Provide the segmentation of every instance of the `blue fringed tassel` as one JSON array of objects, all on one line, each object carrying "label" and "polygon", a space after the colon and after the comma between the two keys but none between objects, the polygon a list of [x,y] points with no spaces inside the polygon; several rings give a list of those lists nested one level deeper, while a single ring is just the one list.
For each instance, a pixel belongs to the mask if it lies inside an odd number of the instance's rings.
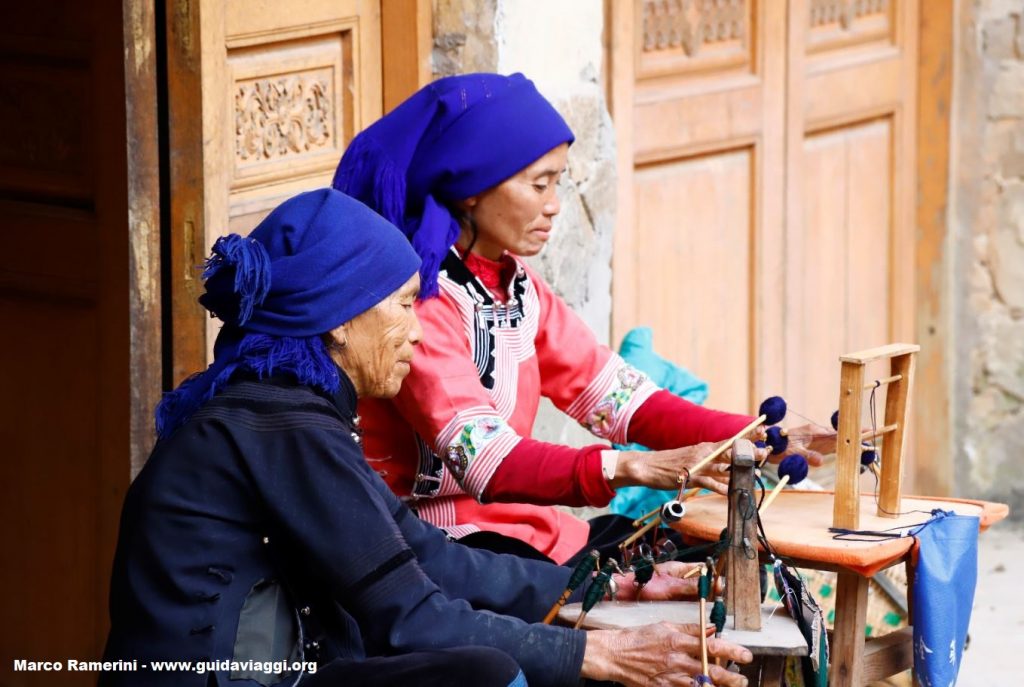
[{"label": "blue fringed tassel", "polygon": [[336,170],[332,183],[334,188],[364,203],[393,224],[404,229],[407,190],[404,171],[398,170],[391,159],[370,136],[357,136],[347,148]]},{"label": "blue fringed tassel", "polygon": [[293,377],[300,383],[331,394],[335,393],[339,388],[340,380],[338,369],[319,336],[303,337],[277,337],[254,333],[246,336],[239,350],[241,360],[240,367],[253,373],[262,380],[274,374],[285,373]]},{"label": "blue fringed tassel", "polygon": [[297,382],[331,394],[336,393],[340,386],[339,371],[319,336],[303,337],[277,337],[255,333],[246,334],[238,338],[238,329],[226,327],[218,338],[217,356],[208,369],[187,379],[173,391],[165,394],[155,410],[157,436],[164,439],[187,421],[189,417],[220,390],[238,369],[247,370],[262,379],[278,373],[290,374]]},{"label": "blue fringed tassel", "polygon": [[270,288],[271,279],[269,255],[263,245],[254,239],[243,237],[237,234],[231,234],[217,239],[213,247],[211,256],[206,261],[203,279],[208,279],[226,268],[234,268],[235,272],[233,290],[239,297],[239,310],[236,325],[242,325],[249,320],[255,307],[263,303]]},{"label": "blue fringed tassel", "polygon": [[239,342],[237,338],[226,345],[222,345],[224,350],[205,371],[192,375],[171,392],[165,393],[155,410],[155,419],[158,438],[165,438],[186,422],[188,418],[215,394],[227,382],[238,367],[237,346]]},{"label": "blue fringed tassel", "polygon": [[447,208],[428,195],[425,200],[422,216],[412,235],[412,245],[422,260],[420,271],[421,280],[420,298],[428,298],[437,295],[438,291],[437,279],[442,261],[445,255],[458,238],[460,231],[460,225],[451,215]]}]

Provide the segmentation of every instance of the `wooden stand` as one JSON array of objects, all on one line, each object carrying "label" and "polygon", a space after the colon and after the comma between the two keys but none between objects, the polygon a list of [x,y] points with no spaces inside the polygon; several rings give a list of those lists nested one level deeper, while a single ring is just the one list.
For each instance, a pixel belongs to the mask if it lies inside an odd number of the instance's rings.
[{"label": "wooden stand", "polygon": [[733,628],[739,630],[761,630],[759,563],[757,551],[757,520],[754,487],[754,469],[756,464],[753,444],[747,440],[739,440],[734,444],[728,497],[729,501],[728,526],[731,544],[727,557],[726,592],[727,607],[733,612]]},{"label": "wooden stand", "polygon": [[[897,343],[841,356],[835,499],[833,510],[833,527],[860,530],[859,481],[862,441],[866,438],[862,432],[863,393],[884,385],[888,386],[883,426],[869,437],[883,436],[881,477],[878,504],[878,515],[884,517],[893,517],[901,511],[902,459],[905,444],[910,392],[913,381],[915,355],[920,349],[919,345]],[[864,384],[865,368],[868,363],[881,359],[890,359],[890,376]]]}]

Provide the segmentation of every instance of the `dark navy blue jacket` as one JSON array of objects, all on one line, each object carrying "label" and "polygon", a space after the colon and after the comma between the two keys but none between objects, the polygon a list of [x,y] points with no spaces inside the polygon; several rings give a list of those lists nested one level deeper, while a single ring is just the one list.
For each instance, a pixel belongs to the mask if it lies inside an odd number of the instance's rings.
[{"label": "dark navy blue jacket", "polygon": [[[156,449],[130,488],[124,507],[111,587],[111,630],[105,655],[106,660],[171,661],[231,660],[294,661],[390,655],[423,649],[475,645],[499,648],[517,660],[532,686],[577,684],[586,639],[581,631],[536,624],[564,588],[570,571],[559,566],[471,549],[449,541],[441,531],[415,517],[364,461],[354,430],[355,393],[346,378],[341,392],[332,400],[306,387],[280,381],[239,381],[229,385]],[[155,672],[140,666],[139,672],[112,672],[101,676],[100,685],[207,685],[211,674]],[[211,684],[249,686],[294,683],[296,673],[269,674],[237,667],[215,672]]]}]

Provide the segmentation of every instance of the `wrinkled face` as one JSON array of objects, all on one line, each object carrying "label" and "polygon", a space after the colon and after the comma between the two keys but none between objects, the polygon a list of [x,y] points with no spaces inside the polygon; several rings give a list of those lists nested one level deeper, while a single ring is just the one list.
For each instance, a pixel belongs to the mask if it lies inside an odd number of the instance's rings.
[{"label": "wrinkled face", "polygon": [[[553,219],[561,209],[556,192],[557,183],[566,165],[569,146],[566,142],[553,149],[527,167],[498,185],[480,194],[466,199],[460,203],[461,208],[473,218],[479,232],[471,252],[493,260],[499,259],[504,251],[521,256],[531,256],[539,253],[550,237]],[[459,241],[460,247],[468,247],[472,240],[472,231],[464,229]]]},{"label": "wrinkled face", "polygon": [[331,332],[338,345],[333,347],[331,355],[351,379],[359,397],[390,398],[396,395],[409,371],[415,345],[421,340],[422,331],[413,308],[419,291],[420,281],[419,275],[415,274],[402,286],[379,303]]}]

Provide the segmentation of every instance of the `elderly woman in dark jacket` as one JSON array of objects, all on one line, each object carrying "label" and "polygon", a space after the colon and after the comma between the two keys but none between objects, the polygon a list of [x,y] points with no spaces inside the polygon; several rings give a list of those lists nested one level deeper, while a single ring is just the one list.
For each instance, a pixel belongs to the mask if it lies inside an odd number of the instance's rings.
[{"label": "elderly woman in dark jacket", "polygon": [[[247,239],[234,235],[218,240],[208,264],[203,305],[224,322],[210,367],[168,395],[157,410],[160,441],[129,491],[124,507],[111,591],[111,627],[105,658],[121,669],[103,674],[101,685],[359,685],[413,684],[574,685],[581,676],[637,684],[688,684],[700,665],[691,657],[697,644],[693,628],[660,625],[636,630],[584,632],[536,623],[567,583],[568,568],[471,549],[448,541],[441,531],[413,516],[363,460],[356,408],[357,397],[391,397],[398,391],[422,332],[412,308],[419,289],[419,259],[399,231],[359,203],[332,189],[299,195],[280,206]],[[676,596],[684,590],[680,564],[649,587],[653,595]],[[751,660],[746,649],[711,639],[711,652],[735,660]],[[718,685],[744,685],[743,678],[719,668],[711,674]]]}]

